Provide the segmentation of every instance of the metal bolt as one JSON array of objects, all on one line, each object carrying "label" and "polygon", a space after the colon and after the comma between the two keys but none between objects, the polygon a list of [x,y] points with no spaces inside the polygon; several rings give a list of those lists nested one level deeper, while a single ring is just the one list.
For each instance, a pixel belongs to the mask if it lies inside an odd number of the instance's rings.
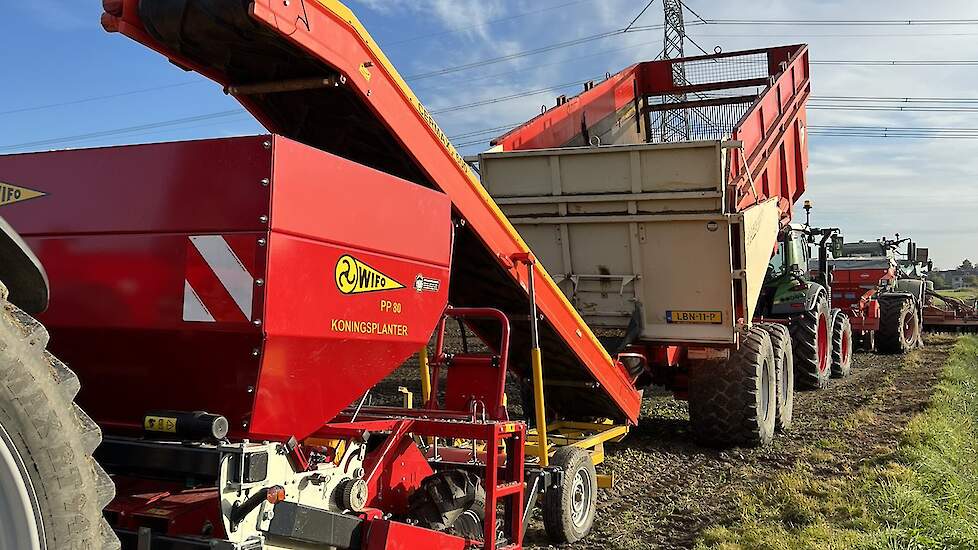
[{"label": "metal bolt", "polygon": [[256,327],[260,327],[262,325],[262,321],[259,319],[255,319],[253,322],[253,323]]},{"label": "metal bolt", "polygon": [[254,393],[254,387],[252,386],[248,386],[247,389],[247,393],[252,394],[250,393]]},{"label": "metal bolt", "polygon": [[264,285],[265,281],[262,279],[257,279],[255,282],[255,283],[258,287],[262,287]]},{"label": "metal bolt", "polygon": [[252,356],[255,357],[259,356],[260,352],[260,350],[256,348],[252,350]]},{"label": "metal bolt", "polygon": [[269,220],[269,217],[266,215],[262,215],[261,217],[260,215],[259,221],[264,224],[267,224]]},{"label": "metal bolt", "polygon": [[263,142],[263,147],[266,149],[270,149],[271,145],[271,142],[267,140]]},{"label": "metal bolt", "polygon": [[[242,423],[242,428],[247,428],[249,424],[247,420],[243,420]],[[246,445],[250,442],[246,439],[242,441],[244,445]]]},{"label": "metal bolt", "polygon": [[263,247],[267,244],[267,240],[264,238],[259,238],[257,242],[257,244],[262,247]]},{"label": "metal bolt", "polygon": [[270,185],[270,178],[263,178],[260,182],[262,186],[266,186],[266,187]]}]

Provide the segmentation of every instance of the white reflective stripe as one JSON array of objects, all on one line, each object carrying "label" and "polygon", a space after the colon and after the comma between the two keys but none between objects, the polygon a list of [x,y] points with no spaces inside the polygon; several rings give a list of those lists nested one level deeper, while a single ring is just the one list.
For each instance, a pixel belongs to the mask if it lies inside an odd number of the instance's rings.
[{"label": "white reflective stripe", "polygon": [[246,318],[250,320],[252,315],[252,305],[254,285],[254,280],[252,276],[232,250],[226,240],[221,235],[205,235],[203,236],[191,236],[190,239],[205,261],[234,300]]},{"label": "white reflective stripe", "polygon": [[183,320],[190,322],[216,322],[215,318],[212,316],[191,286],[189,282],[185,280],[185,286],[183,306]]}]

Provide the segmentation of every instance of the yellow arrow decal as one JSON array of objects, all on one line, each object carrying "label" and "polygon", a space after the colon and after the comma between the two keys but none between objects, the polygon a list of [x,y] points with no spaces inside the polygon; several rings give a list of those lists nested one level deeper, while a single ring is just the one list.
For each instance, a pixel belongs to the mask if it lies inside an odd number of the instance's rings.
[{"label": "yellow arrow decal", "polygon": [[2,182],[0,182],[0,206],[2,206],[41,197],[46,196],[46,193],[39,191]]}]

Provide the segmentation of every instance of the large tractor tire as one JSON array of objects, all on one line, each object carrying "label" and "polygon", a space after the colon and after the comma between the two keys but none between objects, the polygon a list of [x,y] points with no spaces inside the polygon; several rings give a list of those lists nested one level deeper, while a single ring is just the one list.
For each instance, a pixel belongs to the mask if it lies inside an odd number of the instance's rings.
[{"label": "large tractor tire", "polygon": [[889,296],[883,295],[880,299],[881,313],[880,328],[876,337],[877,349],[883,353],[901,354],[906,353],[914,349],[921,338],[920,331],[920,323],[914,301],[910,296]]},{"label": "large tractor tire", "polygon": [[796,388],[806,390],[822,389],[827,386],[831,372],[831,321],[827,301],[821,296],[812,309],[791,318],[789,328],[792,338]]},{"label": "large tractor tire", "polygon": [[792,424],[794,391],[795,387],[792,345],[789,331],[786,326],[774,323],[764,323],[758,325],[768,332],[771,339],[776,369],[776,393],[777,397],[776,418],[776,431],[783,432],[789,430]]},{"label": "large tractor tire", "polygon": [[484,540],[484,523],[486,503],[486,494],[478,475],[463,470],[445,470],[434,473],[423,480],[420,487],[409,496],[410,515],[419,522],[422,527],[474,540]]},{"label": "large tractor tire", "polygon": [[755,325],[742,337],[739,349],[733,352],[728,360],[721,363],[705,362],[692,365],[690,369],[689,396],[689,414],[695,438],[702,444],[710,446],[759,446],[769,444],[774,436],[777,405],[777,384],[774,352],[770,336],[764,328]]},{"label": "large tractor tire", "polygon": [[831,373],[833,377],[842,378],[851,375],[853,351],[853,338],[850,319],[842,310],[832,310],[832,350]]},{"label": "large tractor tire", "polygon": [[119,541],[103,518],[102,511],[114,496],[114,485],[102,468],[91,457],[101,440],[100,428],[72,402],[79,389],[79,380],[66,366],[45,350],[49,335],[42,325],[4,299],[0,301],[0,550],[119,549]]},{"label": "large tractor tire", "polygon": [[593,525],[596,511],[597,489],[597,477],[593,462],[588,452],[574,447],[560,447],[550,461],[550,465],[558,467],[563,471],[561,483],[546,492],[543,513],[545,530],[551,542],[561,544],[577,542],[587,536]]}]

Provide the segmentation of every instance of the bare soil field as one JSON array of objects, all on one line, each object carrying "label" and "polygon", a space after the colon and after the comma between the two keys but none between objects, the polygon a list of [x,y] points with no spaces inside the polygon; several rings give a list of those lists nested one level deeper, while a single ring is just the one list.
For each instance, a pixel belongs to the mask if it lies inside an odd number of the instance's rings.
[{"label": "bare soil field", "polygon": [[[799,462],[806,463],[816,475],[828,477],[849,475],[863,463],[894,451],[906,422],[927,405],[955,339],[944,337],[931,337],[927,346],[906,356],[857,354],[851,377],[833,381],[825,391],[796,393],[794,423],[791,431],[776,438],[772,446],[761,449],[714,450],[697,446],[689,436],[687,405],[662,394],[645,398],[640,423],[622,443],[610,447],[602,471],[616,475],[616,488],[599,493],[598,518],[590,538],[565,548],[584,549],[692,549],[699,535],[707,528],[733,523],[739,518],[738,495],[796,467]],[[529,548],[549,548],[539,519],[530,528],[526,539]]]}]

